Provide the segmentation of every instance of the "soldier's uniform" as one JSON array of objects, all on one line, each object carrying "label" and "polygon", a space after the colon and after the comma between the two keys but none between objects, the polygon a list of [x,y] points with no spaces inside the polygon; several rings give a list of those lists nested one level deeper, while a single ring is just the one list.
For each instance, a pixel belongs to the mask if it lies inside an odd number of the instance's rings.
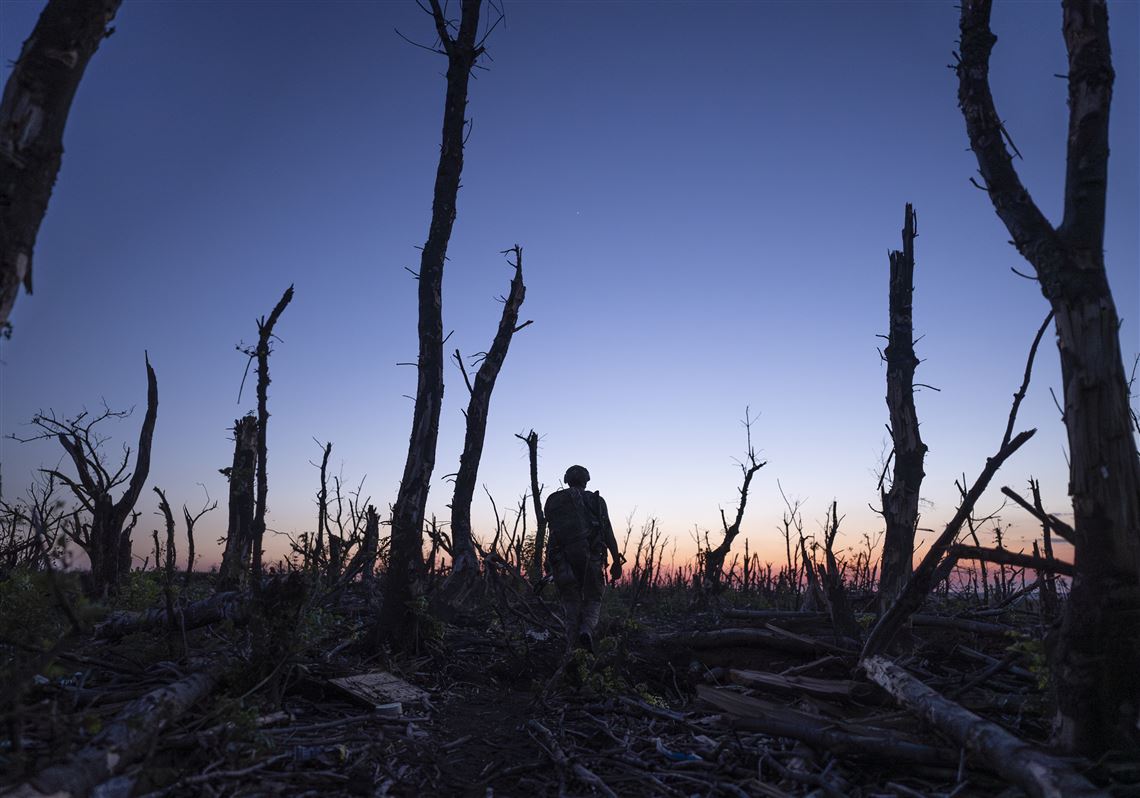
[{"label": "soldier's uniform", "polygon": [[545,504],[545,514],[551,525],[547,553],[548,566],[558,589],[565,619],[568,645],[578,644],[588,648],[592,647],[593,634],[598,622],[605,583],[604,572],[607,562],[607,551],[617,554],[618,549],[605,500],[597,493],[573,485],[550,495]]}]

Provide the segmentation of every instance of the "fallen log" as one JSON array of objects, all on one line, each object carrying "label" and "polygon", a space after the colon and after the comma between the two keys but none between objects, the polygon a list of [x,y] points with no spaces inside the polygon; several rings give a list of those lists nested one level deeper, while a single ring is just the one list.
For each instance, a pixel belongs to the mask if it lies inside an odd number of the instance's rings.
[{"label": "fallen log", "polygon": [[773,736],[799,740],[816,749],[840,756],[854,756],[884,761],[955,767],[960,758],[956,750],[932,746],[903,739],[884,730],[835,721],[783,707],[734,692],[698,685],[697,690],[700,699],[731,715],[732,726]]},{"label": "fallen log", "polygon": [[[210,597],[187,605],[174,611],[174,628],[191,629],[226,620],[243,620],[250,606],[242,600],[242,593],[231,591],[216,594]],[[133,633],[169,626],[170,618],[167,608],[155,608],[136,612],[122,611],[114,613],[94,628],[95,639],[114,640]]]},{"label": "fallen log", "polygon": [[741,620],[759,620],[780,623],[802,623],[825,622],[829,620],[829,613],[822,611],[770,610],[766,609],[761,610],[729,608],[722,611],[722,617]]},{"label": "fallen log", "polygon": [[823,698],[840,699],[873,700],[875,688],[863,682],[841,679],[829,679],[805,676],[787,675],[763,671],[739,669],[729,669],[726,676],[730,682],[744,686],[800,695],[804,694]]},{"label": "fallen log", "polygon": [[982,718],[941,695],[883,656],[871,656],[860,663],[870,679],[884,689],[900,704],[969,751],[987,769],[1019,787],[1034,798],[1080,798],[1086,796],[1102,796],[1106,794],[1073,769],[1070,763],[1042,752],[996,724]]},{"label": "fallen log", "polygon": [[95,787],[113,777],[151,750],[156,736],[194,704],[211,693],[218,681],[222,666],[216,665],[207,670],[196,673],[174,683],[151,691],[129,704],[86,745],[67,762],[49,767],[4,795],[8,798],[85,798]]},{"label": "fallen log", "polygon": [[915,614],[911,619],[913,625],[919,627],[952,629],[978,635],[985,635],[1003,637],[1011,635],[1020,636],[1019,630],[1007,625],[956,617],[924,614]]},{"label": "fallen log", "polygon": [[857,653],[853,648],[836,646],[831,640],[810,638],[796,635],[785,630],[736,628],[686,633],[678,633],[665,636],[661,642],[680,644],[696,649],[743,647],[763,647],[791,653],[813,654],[828,653]]}]

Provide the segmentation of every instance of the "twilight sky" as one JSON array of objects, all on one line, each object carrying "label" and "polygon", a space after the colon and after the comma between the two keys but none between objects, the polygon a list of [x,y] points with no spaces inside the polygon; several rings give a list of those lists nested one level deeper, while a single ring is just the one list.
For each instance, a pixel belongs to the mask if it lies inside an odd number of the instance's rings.
[{"label": "twilight sky", "polygon": [[[472,84],[468,114],[473,121],[443,292],[448,346],[472,355],[489,345],[511,273],[499,251],[521,243],[528,291],[521,318],[536,321],[516,336],[496,387],[480,476],[503,509],[527,490],[526,448],[512,435],[534,428],[542,435],[540,475],[549,490],[575,461],[588,466],[620,529],[654,515],[687,553],[693,528],[719,530],[718,507],[735,507],[746,404],[758,415],[752,438],[767,466],[756,476],[743,534],[769,558],[781,558],[779,479],[789,496],[803,498],[807,532],[837,498],[849,546],[878,529],[876,474],[887,447],[884,369],[876,349],[887,328],[888,249],[899,247],[905,201],[918,209],[915,321],[923,389],[916,398],[927,454],[923,528],[934,528],[954,511],[958,475],[974,477],[999,442],[1031,339],[1048,309],[1036,286],[1009,271],[1027,271],[985,195],[967,182],[976,169],[958,108],[951,56],[958,29],[954,2],[508,2],[506,20],[489,38],[490,60]],[[395,498],[410,429],[415,360],[415,284],[408,273],[426,237],[442,115],[445,60],[399,39],[433,42],[431,19],[407,2],[127,2],[83,79],[67,125],[64,163],[35,252],[35,295],[18,298],[12,340],[0,344],[0,433],[24,435],[36,410],[137,406],[134,418],[104,430],[133,447],[145,404],[144,348],[158,373],[160,403],[152,469],[135,538],[140,558],[159,519],[151,484],[164,487],[173,505],[201,506],[204,486],[223,507],[200,522],[199,548],[207,565],[218,557],[207,542],[223,534],[230,425],[256,403],[251,382],[237,403],[245,359],[234,346],[256,340],[255,323],[293,282],[297,295],[279,323],[270,394],[269,526],[286,533],[314,527],[319,441],[333,441],[332,467],[384,508]],[[1017,168],[1051,221],[1061,217],[1067,111],[1059,3],[996,0],[992,81],[999,109],[1023,157]],[[1140,348],[1138,101],[1140,3],[1109,3],[1116,85],[1112,121],[1106,252],[1128,367]],[[1051,511],[1067,513],[1064,428],[1048,391],[1061,383],[1051,334],[1043,344],[1019,426],[1040,432],[1001,472],[981,509],[999,505],[997,487],[1040,477]],[[462,441],[466,389],[449,363],[435,481],[428,508],[445,521]],[[0,440],[5,497],[21,492],[33,469],[61,462],[58,443],[23,444]],[[34,0],[0,0],[0,63],[14,62],[44,3]],[[490,507],[481,491],[474,505],[476,534],[490,534]],[[1021,512],[1008,508],[1002,518],[1031,529]],[[271,558],[285,551],[280,538],[268,540]]]}]

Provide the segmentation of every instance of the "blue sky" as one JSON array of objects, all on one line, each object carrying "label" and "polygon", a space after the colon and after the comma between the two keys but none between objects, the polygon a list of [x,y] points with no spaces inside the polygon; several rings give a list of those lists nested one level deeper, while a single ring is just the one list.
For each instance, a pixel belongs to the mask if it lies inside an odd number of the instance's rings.
[{"label": "blue sky", "polygon": [[[718,508],[735,506],[746,404],[758,415],[752,438],[768,465],[757,475],[744,529],[753,546],[778,557],[779,491],[804,499],[808,532],[837,498],[850,544],[882,525],[866,504],[877,504],[876,471],[886,449],[884,379],[875,335],[887,332],[887,249],[899,247],[904,202],[919,213],[915,308],[921,381],[941,389],[916,395],[927,455],[923,527],[934,527],[953,513],[958,475],[973,477],[998,443],[1032,336],[1048,309],[1035,285],[1010,273],[1026,269],[984,195],[967,182],[976,169],[958,109],[951,58],[958,22],[953,2],[508,2],[468,101],[472,127],[443,292],[448,346],[471,354],[489,346],[511,273],[499,251],[523,245],[529,326],[516,337],[495,390],[480,478],[503,508],[527,488],[526,452],[514,432],[540,431],[542,481],[553,487],[571,463],[588,465],[615,518],[656,516],[684,550],[694,528],[719,528]],[[270,527],[294,533],[313,526],[318,440],[334,442],[332,465],[383,507],[394,500],[410,429],[414,371],[395,364],[415,359],[415,284],[403,267],[415,267],[427,231],[442,112],[444,59],[404,43],[394,32],[431,44],[432,22],[411,2],[128,2],[83,79],[68,123],[63,167],[35,253],[36,294],[16,303],[14,337],[0,348],[0,434],[23,434],[35,410],[139,406],[134,419],[107,431],[133,445],[145,400],[144,348],[156,367],[161,398],[150,484],[163,487],[174,504],[200,505],[203,487],[224,503],[229,425],[255,403],[252,387],[236,402],[245,360],[236,350],[290,282],[297,286],[271,364]],[[996,2],[993,86],[1000,111],[1022,154],[1017,166],[1041,208],[1055,222],[1061,214],[1066,117],[1059,2]],[[1138,3],[1110,2],[1115,88],[1106,250],[1128,364],[1139,350]],[[1042,347],[1020,426],[1041,429],[997,478],[1000,485],[1040,477],[1051,509],[1065,511],[1064,431],[1048,391],[1061,381],[1051,334]],[[435,482],[428,508],[444,521],[462,441],[466,390],[449,364]],[[59,462],[58,445],[0,442],[5,494],[11,498],[34,468]],[[0,0],[0,61],[13,62],[43,3]],[[142,539],[160,522],[149,490],[140,502]],[[490,508],[481,492],[475,502],[476,533],[489,533]],[[223,534],[220,510],[201,521],[200,542]]]}]

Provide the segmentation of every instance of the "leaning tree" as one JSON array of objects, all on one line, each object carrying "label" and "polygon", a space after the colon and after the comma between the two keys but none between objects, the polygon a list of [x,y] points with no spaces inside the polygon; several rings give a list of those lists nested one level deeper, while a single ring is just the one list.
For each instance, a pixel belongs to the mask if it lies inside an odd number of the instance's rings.
[{"label": "leaning tree", "polygon": [[1075,577],[1059,630],[1051,642],[1051,670],[1058,706],[1057,743],[1066,750],[1087,753],[1140,744],[1140,546],[1140,464],[1129,411],[1127,382],[1119,340],[1119,319],[1108,282],[1103,251],[1107,180],[1109,117],[1113,81],[1106,0],[1063,0],[1063,31],[1068,57],[1068,137],[1063,219],[1056,228],[1045,218],[1019,177],[1006,144],[1010,141],[988,85],[989,58],[996,39],[990,28],[991,0],[962,0],[960,54],[957,65],[959,103],[984,186],[1015,247],[1035,269],[1040,288],[1053,310],[1061,366],[1065,422],[1070,456],[1070,490],[1074,514]]}]

